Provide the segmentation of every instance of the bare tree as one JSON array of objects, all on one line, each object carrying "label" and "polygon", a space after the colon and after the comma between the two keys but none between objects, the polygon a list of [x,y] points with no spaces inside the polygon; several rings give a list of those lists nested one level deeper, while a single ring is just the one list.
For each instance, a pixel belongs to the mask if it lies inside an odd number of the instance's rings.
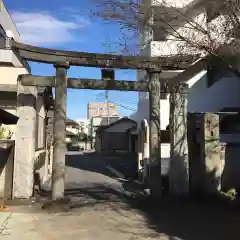
[{"label": "bare tree", "polygon": [[[93,11],[93,15],[110,23],[116,23],[120,25],[122,33],[122,38],[114,44],[121,47],[122,52],[133,55],[144,54],[151,41],[155,49],[163,55],[184,54],[192,55],[198,53],[203,57],[210,54],[216,57],[235,72],[239,77],[235,57],[238,55],[240,47],[238,39],[240,24],[239,16],[240,8],[240,4],[238,0],[92,0],[95,4],[95,8]],[[229,57],[233,60],[232,62]]]}]

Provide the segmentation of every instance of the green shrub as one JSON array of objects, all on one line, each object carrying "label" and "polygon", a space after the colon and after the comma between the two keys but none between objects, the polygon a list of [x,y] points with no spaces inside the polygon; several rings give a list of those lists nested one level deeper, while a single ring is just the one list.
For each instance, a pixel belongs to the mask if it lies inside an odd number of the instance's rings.
[{"label": "green shrub", "polygon": [[221,192],[222,195],[227,198],[231,200],[235,200],[237,196],[237,192],[236,189],[232,188],[233,189],[230,189],[226,192]]},{"label": "green shrub", "polygon": [[2,125],[1,127],[0,125],[0,140],[7,139],[11,139],[11,138],[13,134],[10,129],[6,126]]}]

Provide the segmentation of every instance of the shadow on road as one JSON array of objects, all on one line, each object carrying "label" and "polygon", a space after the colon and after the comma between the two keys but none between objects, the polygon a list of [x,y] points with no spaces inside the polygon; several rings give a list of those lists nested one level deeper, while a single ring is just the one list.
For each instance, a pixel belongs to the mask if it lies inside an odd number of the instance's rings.
[{"label": "shadow on road", "polygon": [[[110,208],[119,215],[126,211],[134,216],[138,214],[144,217],[148,229],[156,233],[154,237],[158,237],[163,233],[170,237],[163,239],[176,240],[182,239],[185,240],[211,240],[216,239],[220,240],[233,239],[238,239],[239,231],[240,214],[222,206],[215,206],[211,204],[201,204],[189,199],[179,199],[168,197],[164,197],[157,200],[153,200],[142,193],[138,185],[130,181],[122,181],[122,187],[120,188],[111,184],[93,184],[88,186],[76,184],[76,188],[66,189],[65,195],[73,199],[71,209],[71,211],[77,212],[87,208],[94,214],[95,211],[100,211],[104,214],[106,208]],[[100,173],[112,177],[105,167],[107,163],[106,158],[101,158],[95,154],[82,156],[79,162],[79,156],[68,158],[66,162],[67,166],[73,167],[88,171]],[[145,238],[152,237],[148,235]]]},{"label": "shadow on road", "polygon": [[[157,201],[154,201],[147,197],[133,194],[126,194],[124,191],[118,190],[110,186],[100,184],[96,184],[90,187],[82,187],[66,190],[66,196],[70,197],[79,198],[73,202],[71,211],[77,212],[87,208],[91,209],[92,214],[97,211],[102,211],[103,213],[110,208],[121,217],[122,212],[132,212],[132,215],[138,214],[144,217],[147,227],[151,230],[155,232],[157,237],[164,234],[172,237],[168,238],[172,240],[177,240],[181,239],[186,240],[211,240],[216,239],[220,240],[233,239],[239,239],[236,237],[239,233],[239,223],[240,217],[238,213],[221,208],[205,205],[201,205],[186,199],[179,199],[163,198]],[[145,236],[146,238],[152,236]]]}]

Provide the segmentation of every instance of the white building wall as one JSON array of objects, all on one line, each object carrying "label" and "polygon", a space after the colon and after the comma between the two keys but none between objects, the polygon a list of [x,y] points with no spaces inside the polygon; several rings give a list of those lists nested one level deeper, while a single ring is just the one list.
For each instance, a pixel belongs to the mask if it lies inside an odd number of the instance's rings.
[{"label": "white building wall", "polygon": [[28,70],[26,68],[22,67],[12,67],[0,66],[0,74],[1,78],[0,80],[0,84],[13,84],[17,85],[17,81],[18,75],[25,74],[29,74]]},{"label": "white building wall", "polygon": [[[202,71],[193,78],[188,81],[189,86],[188,105],[188,112],[219,112],[221,109],[231,107],[240,107],[240,83],[239,79],[233,78],[223,78],[208,88],[207,85],[207,75],[206,71]],[[146,98],[140,99],[138,106],[138,111],[131,116],[134,120],[140,123],[143,118],[149,119],[149,101],[147,96]],[[169,95],[166,100],[160,100],[161,116],[161,129],[164,130],[169,123]]]},{"label": "white building wall", "polygon": [[212,86],[210,88],[206,88],[206,74],[201,80],[192,85],[189,94],[189,103],[188,107],[190,112],[219,112],[222,108],[231,107],[240,107],[240,93],[239,95],[240,87],[240,83],[239,79],[229,78],[223,78],[217,82]]},{"label": "white building wall", "polygon": [[81,127],[82,128],[82,132],[83,132],[88,135],[89,133],[89,127],[90,123],[88,119],[77,119],[79,120],[75,120]]},{"label": "white building wall", "polygon": [[[219,112],[221,109],[231,107],[240,107],[240,83],[239,79],[229,78],[223,78],[211,86],[212,87],[207,88],[207,75],[206,71],[202,71],[194,77],[188,81],[189,86],[188,105],[188,112]],[[148,96],[144,98],[139,100],[138,111],[131,116],[133,120],[140,124],[141,120],[145,119],[149,120],[149,103]],[[166,100],[160,100],[161,118],[161,129],[164,130],[169,123],[169,95]],[[161,151],[163,163],[163,168],[162,173],[165,174],[166,172],[169,156],[170,158],[170,144],[161,144]],[[239,143],[240,139],[239,134],[227,134],[221,135],[221,141],[224,142]]]},{"label": "white building wall", "polygon": [[2,0],[0,0],[0,24],[3,28],[5,31],[10,30],[12,32],[14,40],[19,41],[20,41],[20,35],[9,13]]}]

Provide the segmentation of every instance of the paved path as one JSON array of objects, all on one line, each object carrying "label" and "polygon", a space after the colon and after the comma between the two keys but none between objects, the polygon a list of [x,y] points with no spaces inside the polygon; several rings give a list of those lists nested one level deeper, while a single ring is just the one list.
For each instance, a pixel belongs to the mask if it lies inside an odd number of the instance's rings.
[{"label": "paved path", "polygon": [[140,214],[137,210],[131,209],[126,200],[124,193],[128,195],[129,191],[124,189],[123,184],[113,177],[116,177],[107,167],[108,163],[104,157],[100,158],[94,154],[80,156],[75,153],[71,153],[66,162],[67,166],[66,171],[66,196],[70,196],[73,202],[74,207],[70,212],[52,213],[47,213],[40,209],[40,205],[33,205],[18,207],[11,207],[12,212],[6,213],[0,213],[2,226],[0,232],[1,239],[5,240],[16,239],[32,239],[36,240],[45,239],[65,239],[70,236],[73,239],[89,240],[94,239],[104,240],[113,239],[117,240],[128,239],[152,239],[151,236],[155,236],[156,232],[148,228],[144,216]]},{"label": "paved path", "polygon": [[0,239],[7,240],[23,239],[26,240],[48,240],[61,239],[102,240],[146,239],[175,240],[213,240],[238,239],[240,217],[238,213],[227,212],[202,206],[198,206],[184,202],[169,202],[167,199],[157,203],[157,208],[150,207],[152,204],[148,205],[146,198],[140,196],[140,190],[132,183],[116,180],[113,175],[106,167],[107,163],[104,158],[94,155],[86,155],[84,156],[72,155],[67,159],[66,191],[66,195],[71,197],[74,208],[67,212],[59,212],[55,213],[43,212],[40,205],[36,204],[19,207],[11,207],[11,211],[6,213],[0,213]]}]

